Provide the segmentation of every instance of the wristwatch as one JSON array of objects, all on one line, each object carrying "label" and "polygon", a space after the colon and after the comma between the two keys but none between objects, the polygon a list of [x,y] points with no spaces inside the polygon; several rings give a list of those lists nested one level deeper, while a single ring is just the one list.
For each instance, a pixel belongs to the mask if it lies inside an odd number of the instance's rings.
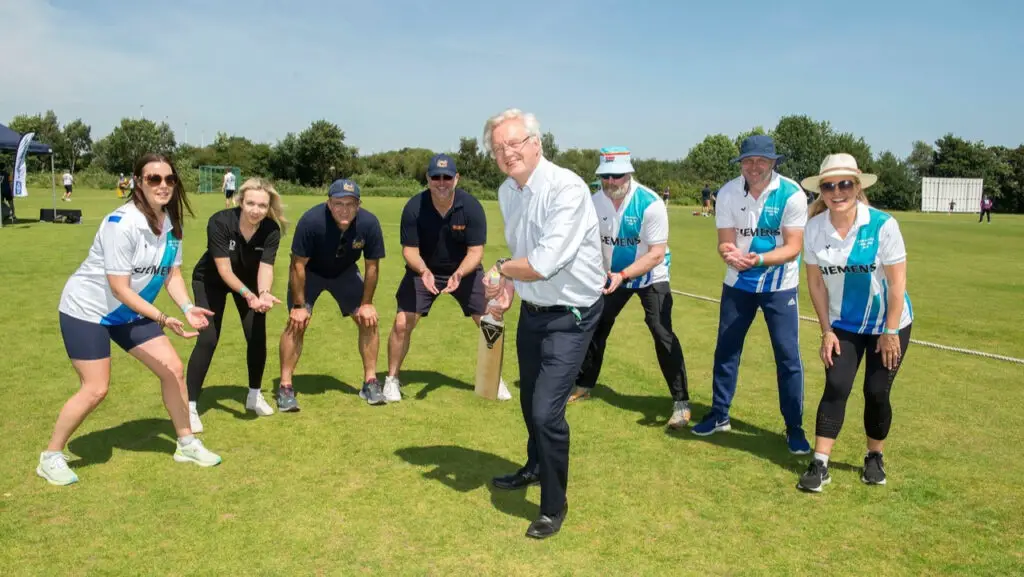
[{"label": "wristwatch", "polygon": [[305,308],[306,305],[303,303],[294,303],[291,308],[294,310]]},{"label": "wristwatch", "polygon": [[499,274],[504,277],[505,276],[501,271],[501,267],[504,263],[508,262],[512,259],[510,258],[505,257],[503,258],[499,258],[496,262],[495,267]]}]

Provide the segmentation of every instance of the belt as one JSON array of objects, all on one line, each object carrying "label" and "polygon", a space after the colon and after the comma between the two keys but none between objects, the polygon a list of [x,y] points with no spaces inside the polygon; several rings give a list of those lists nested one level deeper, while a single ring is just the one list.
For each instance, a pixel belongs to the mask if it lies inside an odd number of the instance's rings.
[{"label": "belt", "polygon": [[564,305],[553,305],[543,306],[534,304],[527,301],[522,301],[526,309],[532,312],[540,313],[547,312],[571,312],[572,307]]}]

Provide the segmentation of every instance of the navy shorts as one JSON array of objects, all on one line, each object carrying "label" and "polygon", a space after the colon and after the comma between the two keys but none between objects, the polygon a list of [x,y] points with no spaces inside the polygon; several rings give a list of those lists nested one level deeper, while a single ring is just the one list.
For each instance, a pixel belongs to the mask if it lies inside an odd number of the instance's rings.
[{"label": "navy shorts", "polygon": [[[343,316],[349,316],[355,312],[361,304],[363,292],[363,279],[357,267],[353,266],[334,279],[327,279],[307,270],[305,280],[305,291],[304,298],[307,309],[311,312],[316,301],[323,291],[328,291],[337,303]],[[293,302],[291,286],[289,282],[287,301],[288,309],[292,308]]]},{"label": "navy shorts", "polygon": [[[396,293],[398,312],[412,312],[424,316],[428,315],[434,301],[440,294],[436,295],[427,290],[420,276],[416,275],[407,268],[406,273],[400,284]],[[461,280],[458,288],[451,294],[460,305],[465,316],[485,314],[487,301],[484,293],[482,269],[477,269],[464,276]],[[435,287],[438,291],[442,290],[447,286],[449,275],[434,274]]]},{"label": "navy shorts", "polygon": [[70,360],[99,360],[111,357],[110,341],[112,340],[126,352],[156,337],[164,336],[162,328],[155,322],[147,318],[141,319],[125,325],[108,326],[78,319],[61,312],[59,318],[61,333],[66,351]]}]

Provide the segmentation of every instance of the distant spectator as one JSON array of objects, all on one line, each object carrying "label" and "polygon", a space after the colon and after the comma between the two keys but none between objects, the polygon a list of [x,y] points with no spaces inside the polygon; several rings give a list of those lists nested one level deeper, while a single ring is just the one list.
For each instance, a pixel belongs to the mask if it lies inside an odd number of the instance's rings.
[{"label": "distant spectator", "polygon": [[981,203],[979,219],[980,224],[987,216],[987,222],[991,223],[991,211],[993,204],[991,198],[984,194]]}]

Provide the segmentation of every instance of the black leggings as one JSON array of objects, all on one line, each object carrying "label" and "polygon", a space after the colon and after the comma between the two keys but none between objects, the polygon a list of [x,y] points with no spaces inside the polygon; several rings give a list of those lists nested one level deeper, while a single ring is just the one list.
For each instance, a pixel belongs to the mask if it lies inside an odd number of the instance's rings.
[{"label": "black leggings", "polygon": [[839,329],[833,329],[840,343],[840,356],[833,356],[833,366],[826,369],[826,380],[824,392],[817,411],[816,436],[836,439],[843,425],[847,400],[851,392],[861,360],[866,354],[864,386],[865,403],[864,424],[866,435],[873,440],[885,440],[888,435],[892,418],[890,395],[892,383],[905,356],[910,339],[911,325],[899,332],[901,353],[898,366],[890,372],[882,363],[882,356],[875,349],[879,336],[875,335],[853,333]]},{"label": "black leggings", "polygon": [[[200,332],[194,349],[189,359],[186,377],[189,401],[197,401],[199,397],[218,342],[226,307],[226,299],[230,289],[220,283],[208,284],[194,280],[192,286],[196,305],[211,310],[214,314],[208,327]],[[247,344],[247,363],[250,389],[260,389],[267,356],[266,333],[266,315],[252,310],[244,298],[236,293],[232,293],[233,300],[241,318],[243,331]]]}]

